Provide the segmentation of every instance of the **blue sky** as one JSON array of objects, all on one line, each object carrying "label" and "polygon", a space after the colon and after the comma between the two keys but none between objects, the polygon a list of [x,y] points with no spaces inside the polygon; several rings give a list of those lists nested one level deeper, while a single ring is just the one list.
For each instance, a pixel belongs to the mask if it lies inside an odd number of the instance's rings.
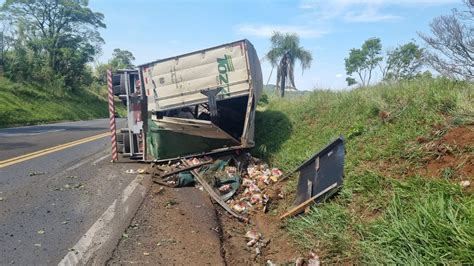
[{"label": "blue sky", "polygon": [[[311,90],[315,88],[346,89],[345,79],[344,60],[351,48],[360,47],[364,40],[373,37],[381,38],[384,51],[413,40],[424,47],[423,42],[417,37],[417,32],[429,32],[429,24],[434,17],[449,13],[451,9],[462,6],[461,0],[339,0],[328,1],[308,0],[295,1],[243,0],[238,1],[216,0],[205,1],[191,0],[160,1],[154,0],[90,0],[89,4],[93,11],[104,13],[107,29],[100,30],[106,43],[103,47],[103,53],[97,60],[105,63],[110,57],[114,48],[127,49],[135,55],[137,64],[143,63],[244,38],[249,39],[256,47],[259,57],[263,58],[270,47],[269,38],[273,31],[294,32],[301,36],[301,45],[312,52],[314,59],[311,68],[303,73],[298,67],[295,76],[297,87],[302,90]],[[261,61],[265,84],[272,68],[267,61]],[[275,83],[275,74],[269,83]]]}]

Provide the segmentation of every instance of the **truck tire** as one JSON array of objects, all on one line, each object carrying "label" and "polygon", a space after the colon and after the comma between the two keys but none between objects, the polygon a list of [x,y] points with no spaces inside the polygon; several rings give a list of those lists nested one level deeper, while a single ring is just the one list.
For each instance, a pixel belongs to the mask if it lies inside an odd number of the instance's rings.
[{"label": "truck tire", "polygon": [[124,153],[130,153],[130,136],[129,132],[125,132],[124,134],[123,132],[123,147],[124,147],[123,149]]},{"label": "truck tire", "polygon": [[119,153],[123,153],[124,145],[123,143],[117,143],[117,152]]},{"label": "truck tire", "polygon": [[123,144],[124,133],[120,132],[120,129],[119,132],[116,133],[116,137],[118,145],[119,144]]}]

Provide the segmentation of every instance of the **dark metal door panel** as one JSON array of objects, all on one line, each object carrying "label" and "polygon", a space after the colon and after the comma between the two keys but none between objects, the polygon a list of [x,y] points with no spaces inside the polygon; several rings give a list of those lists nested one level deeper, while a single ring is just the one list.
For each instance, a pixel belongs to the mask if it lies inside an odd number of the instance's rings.
[{"label": "dark metal door panel", "polygon": [[[345,153],[344,144],[344,139],[339,137],[327,146],[310,158],[297,169],[300,173],[297,189],[297,194],[294,203],[295,206],[300,204],[315,195],[323,191],[335,183],[337,183],[337,187],[342,186],[343,180],[344,158]],[[316,199],[316,202],[320,202],[334,193],[335,190],[331,190],[322,197]]]}]

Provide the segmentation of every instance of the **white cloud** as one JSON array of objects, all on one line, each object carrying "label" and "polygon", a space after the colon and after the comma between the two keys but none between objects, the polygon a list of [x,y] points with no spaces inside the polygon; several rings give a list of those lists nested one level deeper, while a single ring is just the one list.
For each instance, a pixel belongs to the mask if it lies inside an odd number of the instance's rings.
[{"label": "white cloud", "polygon": [[322,36],[327,33],[326,31],[318,30],[310,28],[306,26],[282,25],[256,25],[246,24],[237,26],[237,30],[238,34],[245,35],[255,36],[260,37],[269,37],[276,31],[286,33],[294,33],[298,34],[302,38],[317,38]]},{"label": "white cloud", "polygon": [[336,78],[342,78],[343,76],[343,74],[339,73],[337,75],[336,73]]},{"label": "white cloud", "polygon": [[304,9],[310,9],[314,7],[310,4],[301,4],[299,7],[299,8]]},{"label": "white cloud", "polygon": [[327,6],[336,6],[343,7],[353,5],[393,5],[402,6],[425,5],[437,5],[452,4],[459,3],[459,0],[333,0],[329,1],[315,0],[303,0],[299,6],[303,9],[307,9],[317,7],[321,7],[322,5]]},{"label": "white cloud", "polygon": [[361,12],[349,12],[344,16],[344,20],[348,21],[349,22],[371,22],[388,21],[399,20],[403,18],[400,16],[393,15],[389,14],[383,14],[374,9],[366,9],[368,10],[364,10]]},{"label": "white cloud", "polygon": [[402,19],[402,17],[394,14],[387,13],[386,10],[396,6],[400,7],[415,6],[439,5],[454,4],[459,2],[459,0],[333,0],[329,1],[315,0],[303,0],[299,6],[302,11],[308,13],[312,19],[321,21],[325,20],[338,19],[342,18],[345,22],[369,22],[394,21]]},{"label": "white cloud", "polygon": [[332,20],[340,20],[351,23],[360,23],[383,22],[403,20],[402,16],[390,13],[390,7],[399,6],[442,5],[456,3],[460,0],[333,0],[329,1],[317,0],[302,0],[298,6],[303,14],[304,22],[298,24],[288,25],[256,24],[245,24],[237,25],[235,29],[239,35],[262,37],[269,38],[275,31],[296,33],[302,38],[318,38],[329,33],[327,21]]}]

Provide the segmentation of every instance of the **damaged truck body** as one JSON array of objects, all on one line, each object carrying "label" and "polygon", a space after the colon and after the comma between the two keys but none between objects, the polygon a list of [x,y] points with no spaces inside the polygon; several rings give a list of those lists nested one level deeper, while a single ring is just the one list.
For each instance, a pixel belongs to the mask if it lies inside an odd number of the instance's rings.
[{"label": "damaged truck body", "polygon": [[137,69],[116,71],[113,76],[113,91],[127,107],[127,128],[120,129],[117,134],[118,150],[126,157],[146,161],[167,161],[175,158],[215,153],[231,150],[246,149],[254,146],[255,111],[263,86],[260,63],[254,47],[247,39],[140,65]]}]

